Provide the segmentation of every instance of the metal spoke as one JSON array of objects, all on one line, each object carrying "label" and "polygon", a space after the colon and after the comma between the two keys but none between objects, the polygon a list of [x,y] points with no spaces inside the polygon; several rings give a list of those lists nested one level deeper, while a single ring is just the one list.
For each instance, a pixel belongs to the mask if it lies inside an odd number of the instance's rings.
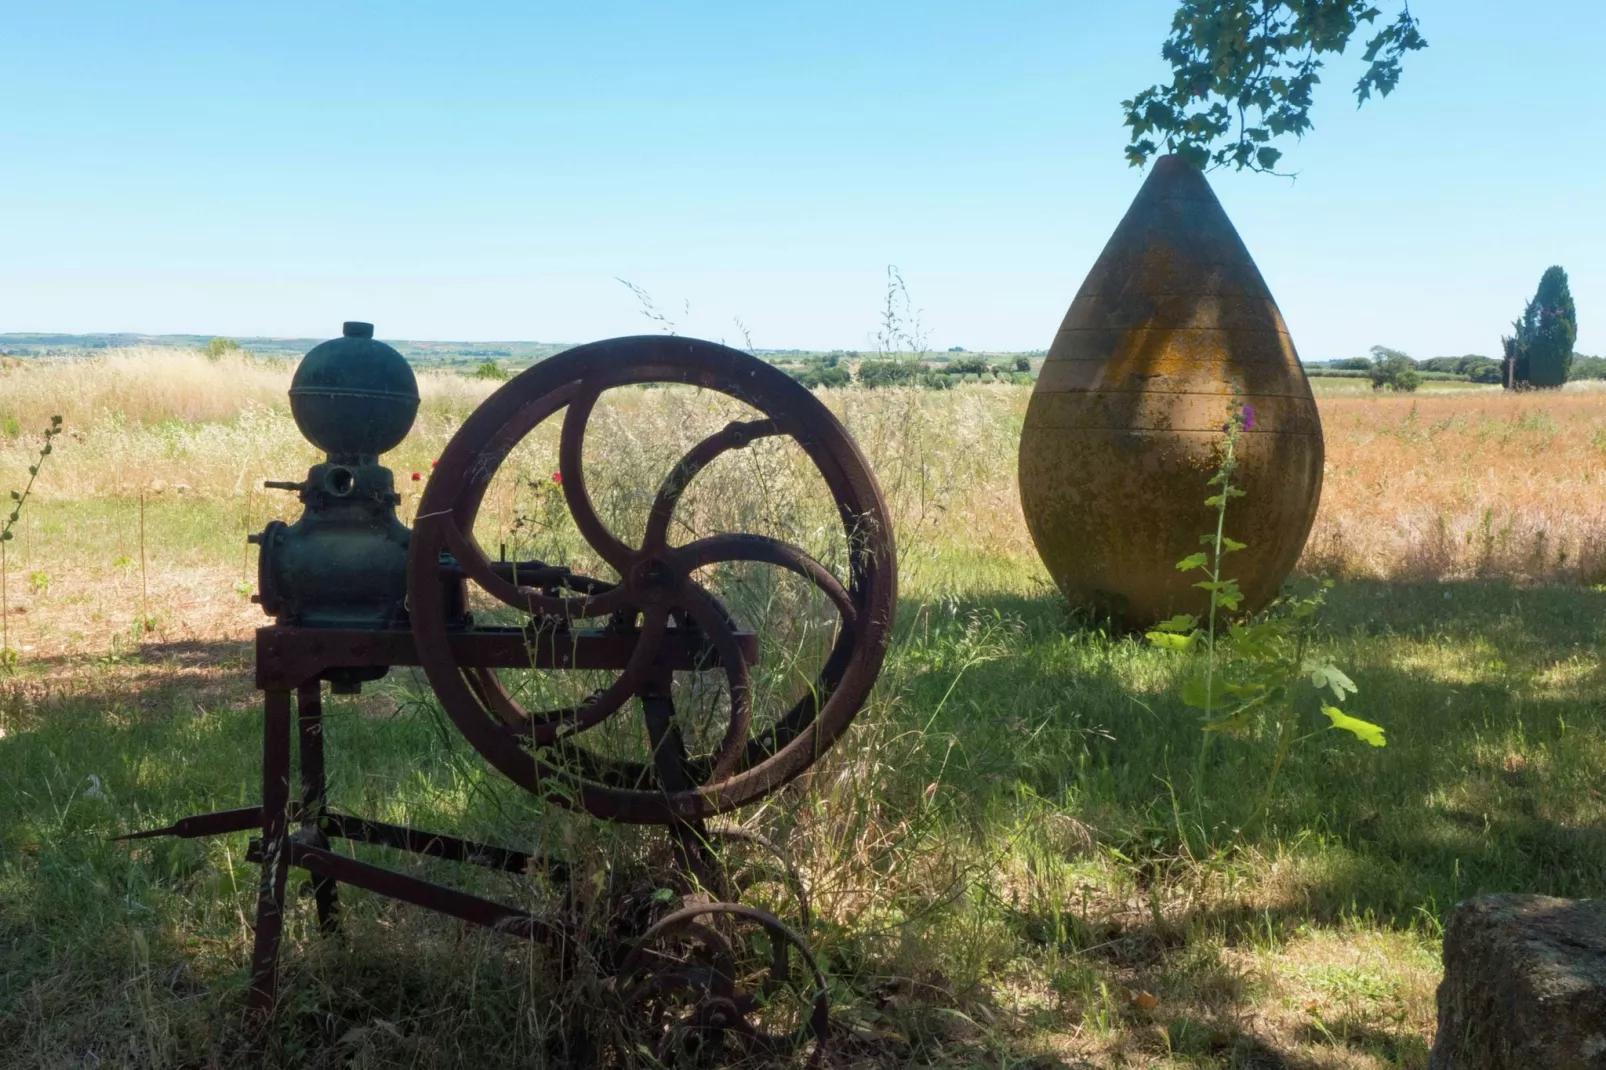
[{"label": "metal spoke", "polygon": [[726,732],[712,763],[711,775],[713,779],[722,779],[731,775],[746,754],[748,738],[752,717],[752,696],[749,672],[732,628],[716,609],[711,598],[698,591],[686,601],[684,608],[706,636],[711,639],[720,657],[720,665],[726,676],[729,688],[730,714]]},{"label": "metal spoke", "polygon": [[662,483],[649,513],[643,544],[644,548],[660,550],[666,547],[668,527],[673,517],[673,511],[683,493],[699,472],[723,453],[745,447],[758,439],[781,434],[778,420],[770,419],[746,422],[733,422],[719,432],[703,440],[684,456]]},{"label": "metal spoke", "polygon": [[856,623],[858,615],[852,594],[830,570],[802,549],[792,544],[766,536],[746,533],[723,533],[695,541],[672,551],[674,561],[688,572],[714,564],[742,561],[772,564],[790,571],[809,580],[831,600],[847,627],[851,628]]},{"label": "metal spoke", "polygon": [[646,681],[655,659],[667,622],[668,612],[661,608],[650,608],[643,612],[643,621],[635,648],[624,670],[609,687],[593,695],[572,711],[565,710],[545,720],[532,721],[529,726],[529,737],[534,746],[546,746],[599,724],[636,696]]},{"label": "metal spoke", "polygon": [[627,575],[630,567],[638,555],[607,527],[596,512],[588,492],[583,462],[584,437],[596,403],[600,397],[601,387],[593,385],[582,389],[567,407],[560,436],[559,467],[562,478],[561,487],[570,512],[580,533],[598,554],[623,575]]}]

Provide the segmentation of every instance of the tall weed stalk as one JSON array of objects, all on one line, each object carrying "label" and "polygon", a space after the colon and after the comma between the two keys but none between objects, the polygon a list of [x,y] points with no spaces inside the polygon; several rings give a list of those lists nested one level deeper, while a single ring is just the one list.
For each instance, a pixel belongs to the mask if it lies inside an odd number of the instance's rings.
[{"label": "tall weed stalk", "polygon": [[43,433],[43,442],[39,452],[28,468],[29,478],[21,491],[13,490],[9,492],[10,512],[0,524],[0,665],[8,665],[14,656],[9,648],[9,607],[6,600],[6,593],[8,577],[7,544],[14,539],[14,528],[21,516],[22,510],[32,493],[37,476],[47,457],[53,453],[53,439],[61,433],[62,416],[53,414],[50,425]]},{"label": "tall weed stalk", "polygon": [[1232,620],[1244,601],[1238,578],[1224,574],[1225,557],[1248,547],[1226,533],[1228,506],[1248,494],[1233,483],[1242,436],[1257,425],[1253,406],[1234,403],[1224,426],[1220,462],[1207,483],[1214,491],[1203,503],[1215,511],[1215,527],[1198,538],[1204,548],[1176,562],[1179,573],[1202,572],[1205,577],[1192,585],[1210,595],[1204,618],[1184,613],[1159,623],[1145,635],[1152,645],[1196,658],[1198,663],[1185,678],[1178,697],[1205,717],[1193,784],[1193,812],[1203,828],[1205,781],[1212,742],[1217,733],[1272,742],[1270,769],[1249,823],[1260,820],[1267,811],[1293,746],[1316,733],[1300,734],[1301,713],[1313,691],[1328,729],[1346,731],[1374,748],[1386,745],[1382,727],[1345,713],[1338,704],[1358,692],[1355,684],[1328,656],[1315,649],[1316,625],[1330,582],[1287,588],[1269,607],[1246,619]]}]

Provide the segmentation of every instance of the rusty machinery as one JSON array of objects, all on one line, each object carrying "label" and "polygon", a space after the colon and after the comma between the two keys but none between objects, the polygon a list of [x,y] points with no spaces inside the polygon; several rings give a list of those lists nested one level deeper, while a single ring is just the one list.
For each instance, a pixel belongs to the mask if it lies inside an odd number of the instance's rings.
[{"label": "rusty machinery", "polygon": [[[566,862],[339,812],[326,803],[321,687],[351,695],[395,666],[419,666],[451,722],[491,767],[539,797],[610,821],[665,826],[685,896],[654,895],[656,907],[604,952],[634,1036],[671,1062],[689,1053],[768,1057],[824,1050],[829,1032],[824,980],[806,944],[807,898],[794,866],[780,858],[799,924],[735,901],[743,883],[718,861],[732,841],[774,849],[751,834],[708,821],[767,796],[807,769],[848,727],[873,687],[887,646],[895,597],[895,560],[887,510],[867,462],[841,424],[808,389],[751,355],[705,341],[668,336],[622,338],[583,345],[541,361],[497,389],[457,430],[428,478],[411,530],[399,520],[393,474],[377,460],[406,437],[420,403],[416,379],[403,357],[362,323],[346,323],[342,337],[314,347],[297,368],[289,397],[298,428],[327,457],[301,481],[267,484],[298,493],[305,511],[295,524],[272,521],[259,536],[259,602],[276,621],[256,633],[256,685],[265,695],[262,805],[190,817],[134,836],[200,836],[259,829],[249,856],[262,865],[248,999],[259,1014],[274,1006],[288,871],[306,870],[321,929],[338,928],[338,885],[347,884],[560,948],[584,939],[560,910],[544,916],[386,868],[330,847],[339,838],[517,873],[540,871],[564,881]],[[593,503],[583,459],[589,422],[605,390],[679,383],[729,396],[753,411],[697,443],[663,476],[635,546],[610,530]],[[750,533],[718,533],[678,544],[670,537],[680,499],[702,470],[731,452],[772,437],[793,440],[828,490],[843,549],[835,571],[788,541]],[[476,539],[475,522],[491,482],[516,446],[547,420],[559,421],[557,487],[575,529],[615,578],[589,577],[548,562],[493,559]],[[823,598],[831,616],[826,651],[795,695],[758,694],[752,676],[761,640],[697,576],[734,563],[774,567]],[[498,672],[611,670],[612,682],[562,710],[527,710]],[[689,745],[676,716],[676,674],[722,682],[724,714],[705,751]],[[633,717],[644,748],[634,757],[587,745],[599,725]],[[292,792],[292,738],[299,752],[299,791]],[[475,599],[500,610],[476,621]],[[797,1005],[785,1014],[776,1009],[784,991]]]}]

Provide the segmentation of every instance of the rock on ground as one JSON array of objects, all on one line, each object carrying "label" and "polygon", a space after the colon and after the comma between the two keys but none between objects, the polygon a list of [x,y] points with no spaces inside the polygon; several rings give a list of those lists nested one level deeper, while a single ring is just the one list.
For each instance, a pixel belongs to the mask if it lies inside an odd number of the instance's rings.
[{"label": "rock on ground", "polygon": [[1445,976],[1438,990],[1438,1030],[1428,1066],[1436,1070],[1606,1070],[1606,900],[1568,900],[1536,895],[1493,895],[1465,901],[1454,907],[1446,928],[1444,946]]}]

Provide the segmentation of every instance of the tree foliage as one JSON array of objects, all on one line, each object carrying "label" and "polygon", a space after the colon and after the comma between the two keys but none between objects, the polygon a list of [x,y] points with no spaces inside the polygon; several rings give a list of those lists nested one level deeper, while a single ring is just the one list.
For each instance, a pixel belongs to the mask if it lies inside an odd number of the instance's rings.
[{"label": "tree foliage", "polygon": [[1468,354],[1460,357],[1445,357],[1433,358],[1417,362],[1417,366],[1420,371],[1461,376],[1472,382],[1479,383],[1497,384],[1503,382],[1501,361],[1475,354]]},{"label": "tree foliage", "polygon": [[201,348],[201,352],[210,360],[216,362],[228,354],[243,352],[243,348],[234,340],[222,337],[214,337],[206,345]]},{"label": "tree foliage", "polygon": [[1372,355],[1369,372],[1374,390],[1387,389],[1403,392],[1415,392],[1422,380],[1416,366],[1416,362],[1405,353],[1382,346],[1373,346],[1370,351]]},{"label": "tree foliage", "polygon": [[850,386],[853,380],[850,370],[833,357],[824,361],[812,362],[795,371],[790,372],[792,377],[811,389],[822,387],[840,388]]},{"label": "tree foliage", "polygon": [[1572,373],[1574,343],[1577,335],[1576,312],[1566,272],[1561,266],[1551,266],[1542,275],[1535,295],[1527,304],[1521,317],[1513,323],[1514,335],[1502,339],[1505,360],[1512,368],[1511,383],[1540,387],[1556,387],[1566,382]]},{"label": "tree foliage", "polygon": [[1569,380],[1606,380],[1606,357],[1592,356],[1579,353],[1575,353],[1569,375]]},{"label": "tree foliage", "polygon": [[[1170,83],[1154,85],[1122,103],[1132,140],[1125,152],[1132,166],[1141,166],[1163,146],[1201,167],[1231,164],[1241,170],[1274,171],[1283,153],[1270,142],[1286,134],[1301,137],[1312,126],[1309,115],[1325,54],[1341,54],[1362,25],[1375,26],[1383,11],[1364,0],[1181,0],[1161,54],[1174,71]],[[1375,93],[1386,97],[1399,82],[1404,55],[1427,46],[1404,0],[1397,15],[1368,38],[1362,58],[1367,66],[1354,88],[1359,107]]]}]

